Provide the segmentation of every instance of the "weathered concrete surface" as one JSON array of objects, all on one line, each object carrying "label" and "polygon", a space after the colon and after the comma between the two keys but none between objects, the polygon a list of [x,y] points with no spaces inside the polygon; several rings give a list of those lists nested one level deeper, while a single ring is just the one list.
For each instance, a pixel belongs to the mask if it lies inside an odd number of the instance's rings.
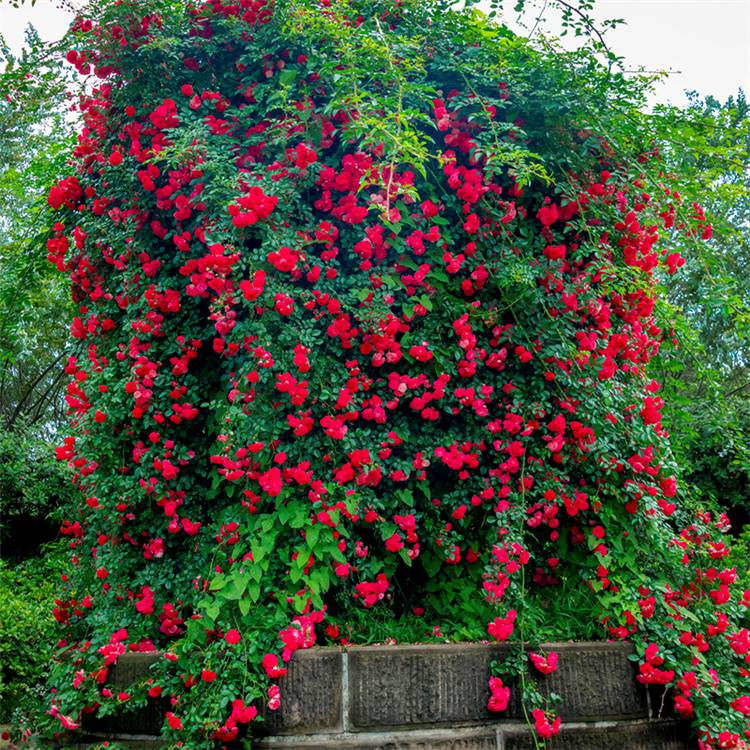
[{"label": "weathered concrete surface", "polygon": [[131,652],[123,655],[110,669],[107,682],[112,688],[123,689],[132,683],[149,677],[151,666],[162,658],[159,652]]},{"label": "weathered concrete surface", "polygon": [[[490,661],[504,658],[509,649],[501,647],[489,647],[478,644],[443,644],[418,646],[352,647],[348,653],[349,671],[350,717],[352,728],[365,730],[394,728],[421,725],[448,725],[486,720],[490,715],[486,708]],[[521,714],[514,690],[507,714],[510,718]]]},{"label": "weathered concrete surface", "polygon": [[545,649],[559,652],[558,668],[555,672],[539,679],[544,693],[557,693],[562,699],[558,711],[568,722],[586,720],[597,721],[648,718],[649,712],[646,689],[634,679],[635,672],[633,663],[628,658],[635,652],[629,643],[590,642],[580,643],[549,644]]},{"label": "weathered concrete surface", "polygon": [[[587,726],[575,725],[564,726],[558,736],[550,740],[548,745],[550,750],[689,750],[695,746],[690,743],[683,726],[677,722],[669,721],[647,721],[639,722],[625,722],[599,723]],[[503,731],[502,750],[534,750],[535,746],[529,730],[526,726]]]},{"label": "weathered concrete surface", "polygon": [[[161,750],[168,745],[158,737],[146,737],[138,736],[130,737],[119,735],[116,740],[118,748],[124,748],[127,750]],[[81,742],[71,745],[66,745],[64,750],[101,750],[102,743],[108,740],[96,739],[89,742]]]},{"label": "weathered concrete surface", "polygon": [[[146,707],[134,712],[97,718],[84,714],[82,724],[83,730],[109,735],[159,735],[164,721],[164,713],[168,710],[166,702],[162,700],[149,700]],[[161,658],[160,653],[129,653],[121,657],[116,664],[111,667],[108,677],[108,683],[113,690],[122,690],[134,683],[148,679],[151,666]]]},{"label": "weathered concrete surface", "polygon": [[[512,683],[512,699],[507,711],[497,716],[486,709],[490,662],[502,659],[511,648],[504,644],[434,644],[421,645],[319,648],[298,652],[290,663],[288,675],[280,680],[282,710],[272,713],[261,707],[266,723],[254,729],[258,748],[283,750],[304,749],[416,750],[420,748],[440,750],[531,750],[534,746]],[[557,709],[563,720],[562,733],[549,743],[550,750],[686,750],[690,747],[680,723],[652,719],[646,691],[636,682],[629,644],[589,643],[547,644],[542,650],[559,652],[558,671],[547,677],[536,675],[543,693],[555,692],[563,698]],[[127,739],[133,749],[157,747],[166,704],[154,701],[141,713],[84,722],[90,740]],[[156,655],[129,654],[122,657],[110,675],[111,685],[121,688],[133,680],[146,679]]]},{"label": "weathered concrete surface", "polygon": [[342,726],[343,681],[342,656],[338,651],[326,649],[314,649],[297,653],[288,666],[288,673],[279,682],[282,700],[281,708],[274,712],[263,706],[261,712],[265,720],[261,732],[275,734],[292,732],[297,734],[340,730]]},{"label": "weathered concrete surface", "polygon": [[444,728],[411,732],[378,732],[331,736],[305,737],[274,737],[261,740],[257,743],[258,750],[290,750],[297,748],[304,750],[404,750],[497,750],[498,743],[497,731],[493,728],[459,728],[451,729]]},{"label": "weathered concrete surface", "polygon": [[[256,743],[259,750],[381,750],[534,750],[534,744],[527,726],[515,723],[482,728],[424,729],[415,731],[367,732],[344,735],[317,736],[269,737]],[[549,750],[688,750],[692,747],[682,734],[679,726],[673,722],[601,722],[598,726],[570,725],[548,743]]]},{"label": "weathered concrete surface", "polygon": [[[276,712],[269,711],[263,706],[259,707],[266,720],[260,733],[297,733],[321,731],[334,731],[342,727],[342,656],[340,651],[332,649],[312,649],[297,654],[290,664],[288,674],[279,681],[283,701],[281,709]],[[126,734],[159,735],[164,721],[164,714],[168,709],[165,701],[149,701],[147,707],[136,712],[101,718],[84,717],[83,727],[86,731],[100,735],[112,736]],[[150,667],[160,657],[156,654],[138,654],[123,655],[112,669],[108,681],[114,688],[123,688],[131,683],[148,677]],[[321,692],[320,685],[328,686]]]},{"label": "weathered concrete surface", "polygon": [[[351,723],[356,728],[392,728],[422,724],[451,724],[484,720],[493,716],[486,709],[490,661],[502,659],[508,652],[509,647],[475,644],[441,644],[437,645],[350,648],[348,653]],[[648,704],[645,692],[633,678],[633,667],[627,658],[633,651],[628,644],[587,643],[583,644],[550,644],[546,650],[556,650],[560,656],[558,670],[550,676],[538,678],[544,693],[555,692],[563,698],[558,712],[570,721],[636,718],[648,718]],[[503,718],[523,718],[517,690],[511,690],[511,702]]]}]

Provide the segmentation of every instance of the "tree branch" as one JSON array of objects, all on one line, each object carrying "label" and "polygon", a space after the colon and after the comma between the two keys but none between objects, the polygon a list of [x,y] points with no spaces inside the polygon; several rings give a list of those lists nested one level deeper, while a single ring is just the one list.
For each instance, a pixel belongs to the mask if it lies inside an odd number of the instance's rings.
[{"label": "tree branch", "polygon": [[[6,423],[6,428],[11,429],[20,415],[24,405],[30,398],[37,387],[53,368],[57,366],[61,361],[63,357],[62,351],[55,358],[34,380],[27,388],[23,396],[19,398],[18,403],[11,416]],[[47,388],[44,395],[48,392]]]},{"label": "tree branch", "polygon": [[581,20],[590,34],[595,35],[602,47],[606,52],[608,59],[608,68],[611,70],[613,58],[616,57],[605,41],[602,33],[593,23],[590,17],[574,5],[564,0],[555,0],[557,4],[571,12],[576,14]]}]

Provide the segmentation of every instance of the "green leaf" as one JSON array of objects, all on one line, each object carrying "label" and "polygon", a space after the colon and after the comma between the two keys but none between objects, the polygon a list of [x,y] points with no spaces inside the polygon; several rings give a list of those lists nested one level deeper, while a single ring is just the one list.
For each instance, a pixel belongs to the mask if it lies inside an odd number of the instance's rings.
[{"label": "green leaf", "polygon": [[286,67],[282,69],[279,75],[279,84],[282,86],[290,86],[296,79],[298,75],[298,71],[296,68]]}]

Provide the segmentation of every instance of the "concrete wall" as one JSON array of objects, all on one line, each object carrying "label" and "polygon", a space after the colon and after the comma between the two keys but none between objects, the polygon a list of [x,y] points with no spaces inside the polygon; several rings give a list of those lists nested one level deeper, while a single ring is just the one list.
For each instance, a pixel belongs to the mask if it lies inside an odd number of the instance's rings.
[{"label": "concrete wall", "polygon": [[[510,648],[504,645],[440,644],[311,649],[295,654],[286,677],[281,679],[282,709],[267,713],[264,725],[255,730],[258,748],[326,750],[330,748],[409,750],[432,748],[439,750],[530,750],[535,747],[525,723],[517,689],[506,713],[493,715],[486,708],[490,662],[502,658]],[[538,678],[543,692],[555,692],[563,698],[557,709],[563,720],[563,732],[548,745],[558,750],[687,750],[684,728],[672,719],[656,717],[661,696],[651,695],[636,681],[629,643],[593,643],[547,644],[561,655],[557,672]],[[162,721],[160,707],[155,703],[139,715],[99,721],[87,725],[94,735],[145,740],[158,734]],[[112,681],[117,686],[147,673],[155,655],[133,654],[123,656],[113,670]]]}]

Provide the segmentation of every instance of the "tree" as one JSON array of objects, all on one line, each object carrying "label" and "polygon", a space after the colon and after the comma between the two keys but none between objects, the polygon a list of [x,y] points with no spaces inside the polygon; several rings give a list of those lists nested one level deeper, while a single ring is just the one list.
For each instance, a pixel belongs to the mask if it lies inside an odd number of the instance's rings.
[{"label": "tree", "polygon": [[680,175],[686,200],[700,200],[713,225],[711,239],[684,253],[686,266],[665,282],[668,299],[673,306],[678,347],[660,362],[654,374],[665,382],[669,393],[667,421],[674,438],[673,445],[694,486],[718,499],[728,510],[737,532],[748,522],[750,507],[750,466],[747,446],[750,427],[748,405],[748,313],[750,309],[750,289],[748,285],[750,206],[747,177],[750,166],[750,115],[745,95],[741,92],[723,104],[709,96],[704,102],[694,95],[685,111],[669,107],[659,108],[655,118],[670,168]]},{"label": "tree", "polygon": [[51,443],[64,416],[64,352],[71,307],[70,291],[41,252],[49,229],[46,199],[49,184],[62,172],[71,145],[65,95],[70,79],[59,57],[55,57],[33,29],[28,29],[24,54],[15,58],[7,49],[3,49],[4,67],[0,83],[0,201],[4,209],[0,220],[0,441],[3,470],[0,485],[0,545],[6,558],[28,553],[58,534],[60,500],[68,491],[69,477],[52,459]]}]

